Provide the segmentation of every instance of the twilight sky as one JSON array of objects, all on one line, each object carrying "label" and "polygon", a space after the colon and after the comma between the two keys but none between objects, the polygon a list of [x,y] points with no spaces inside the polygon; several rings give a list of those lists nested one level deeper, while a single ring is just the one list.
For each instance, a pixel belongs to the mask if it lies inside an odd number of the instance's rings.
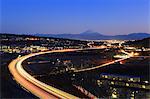
[{"label": "twilight sky", "polygon": [[87,30],[91,30],[107,35],[126,34],[136,32],[149,32],[150,34],[150,28],[149,30],[150,24],[150,0],[2,0],[1,4],[1,8],[2,12],[0,17],[1,19],[1,27],[0,32],[15,33],[70,33],[79,33],[83,32]]}]

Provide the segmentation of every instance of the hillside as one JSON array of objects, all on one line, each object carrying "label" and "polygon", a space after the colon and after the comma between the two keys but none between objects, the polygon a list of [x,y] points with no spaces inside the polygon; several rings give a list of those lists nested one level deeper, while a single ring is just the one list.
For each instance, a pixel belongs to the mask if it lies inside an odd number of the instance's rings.
[{"label": "hillside", "polygon": [[141,40],[131,41],[126,42],[125,45],[128,45],[137,47],[142,48],[142,47],[149,48],[150,48],[150,36],[149,38],[145,38]]}]

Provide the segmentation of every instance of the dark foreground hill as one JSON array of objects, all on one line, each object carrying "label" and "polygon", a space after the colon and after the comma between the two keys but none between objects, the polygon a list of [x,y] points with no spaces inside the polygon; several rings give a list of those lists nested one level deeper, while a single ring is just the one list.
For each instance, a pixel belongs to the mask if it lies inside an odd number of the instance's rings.
[{"label": "dark foreground hill", "polygon": [[124,44],[137,47],[143,48],[141,47],[150,48],[150,37],[146,38],[145,38],[141,40],[129,41]]}]

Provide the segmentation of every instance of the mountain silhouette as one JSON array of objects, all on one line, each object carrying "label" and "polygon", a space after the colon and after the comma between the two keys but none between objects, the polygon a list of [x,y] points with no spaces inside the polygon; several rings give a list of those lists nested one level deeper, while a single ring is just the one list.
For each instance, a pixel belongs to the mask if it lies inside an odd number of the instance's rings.
[{"label": "mountain silhouette", "polygon": [[91,31],[92,30],[88,30],[88,31],[83,32],[79,34],[68,34],[70,33],[66,34],[68,33],[60,34],[33,34],[36,36],[50,37],[63,38],[73,39],[86,40],[109,40],[113,39],[118,40],[137,40],[145,38],[150,37],[150,34],[148,33],[131,33],[127,35],[118,35],[112,36],[104,35],[100,33]]}]

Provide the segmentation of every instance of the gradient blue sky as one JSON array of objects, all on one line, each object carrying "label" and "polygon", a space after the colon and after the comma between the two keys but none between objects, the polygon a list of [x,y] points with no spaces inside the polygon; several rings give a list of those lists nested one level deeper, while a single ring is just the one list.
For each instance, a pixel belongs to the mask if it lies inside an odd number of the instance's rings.
[{"label": "gradient blue sky", "polygon": [[108,35],[125,34],[136,32],[150,32],[149,26],[150,26],[149,12],[150,0],[2,0],[1,5],[2,12],[1,15],[1,32],[16,33],[79,33],[83,32],[87,30],[92,30],[104,34]]}]

